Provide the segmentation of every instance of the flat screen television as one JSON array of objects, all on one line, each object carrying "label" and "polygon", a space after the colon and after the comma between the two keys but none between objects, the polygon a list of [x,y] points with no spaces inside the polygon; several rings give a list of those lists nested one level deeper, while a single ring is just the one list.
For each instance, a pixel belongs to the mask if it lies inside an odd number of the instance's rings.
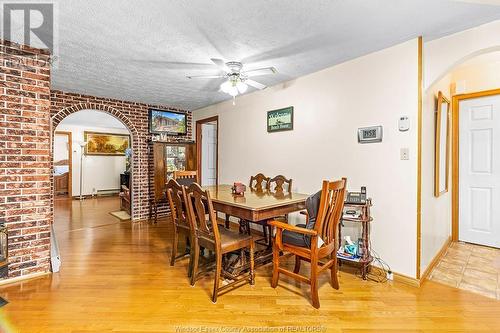
[{"label": "flat screen television", "polygon": [[187,127],[186,114],[178,112],[165,110],[149,109],[149,132],[155,134],[180,135],[187,135]]}]

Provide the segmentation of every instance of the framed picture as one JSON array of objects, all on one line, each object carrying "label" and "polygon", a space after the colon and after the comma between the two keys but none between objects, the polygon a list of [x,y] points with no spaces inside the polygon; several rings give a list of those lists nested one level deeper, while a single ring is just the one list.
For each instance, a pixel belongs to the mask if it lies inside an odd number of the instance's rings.
[{"label": "framed picture", "polygon": [[289,107],[270,111],[267,112],[267,129],[268,133],[281,131],[293,130],[293,106]]},{"label": "framed picture", "polygon": [[187,135],[187,121],[185,113],[170,111],[153,109],[149,109],[149,132],[153,134],[181,135]]},{"label": "framed picture", "polygon": [[445,97],[441,91],[438,92],[435,128],[435,147],[434,196],[438,197],[448,191],[449,176],[450,136],[450,126],[449,122],[450,112],[450,101]]},{"label": "framed picture", "polygon": [[84,139],[87,144],[85,147],[85,155],[121,156],[125,156],[126,149],[130,147],[130,136],[126,134],[103,133],[84,131]]}]

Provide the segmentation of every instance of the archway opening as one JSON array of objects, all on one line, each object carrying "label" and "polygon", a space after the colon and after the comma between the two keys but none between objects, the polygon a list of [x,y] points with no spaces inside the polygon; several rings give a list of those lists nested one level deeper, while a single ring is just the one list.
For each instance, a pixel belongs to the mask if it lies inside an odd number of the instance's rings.
[{"label": "archway opening", "polygon": [[[67,228],[81,228],[90,227],[105,223],[124,221],[132,219],[134,207],[131,193],[133,177],[133,150],[134,134],[124,122],[108,112],[94,109],[82,109],[67,115],[54,126],[53,143],[53,168],[55,208],[54,212],[56,224],[60,220],[67,220],[75,225]],[[92,209],[100,212],[104,210],[117,218],[116,220],[102,219],[91,221],[91,225],[84,225],[76,219],[74,212],[82,209]]]},{"label": "archway opening", "polygon": [[[486,191],[481,191],[480,186],[475,186],[473,190],[461,188],[461,177],[474,174],[469,168],[481,164],[494,167],[492,162],[499,159],[493,157],[494,149],[491,155],[483,154],[475,154],[479,152],[489,152],[488,142],[497,135],[485,136],[482,141],[473,136],[477,134],[488,133],[494,129],[483,126],[489,126],[488,121],[497,117],[494,104],[489,96],[497,95],[500,103],[500,46],[480,50],[470,54],[451,64],[425,91],[423,115],[422,158],[423,175],[422,190],[423,209],[422,224],[422,269],[439,265],[437,261],[432,262],[433,258],[452,241],[466,241],[468,246],[472,243],[465,238],[459,237],[458,230],[460,212],[459,207],[473,206],[474,200],[467,201],[467,196],[459,196],[465,193],[470,197],[470,193],[485,193],[493,195],[494,191],[490,185]],[[439,92],[451,102],[448,129],[450,139],[447,147],[449,156],[446,161],[450,165],[447,169],[450,184],[449,190],[435,197],[433,191],[435,183],[436,124],[437,96]],[[468,218],[482,214],[486,216],[492,212],[477,207],[462,214]],[[476,112],[462,112],[464,108],[460,105],[460,101],[476,99],[477,105],[469,105],[468,110],[476,109]],[[471,139],[476,143],[476,153],[472,153],[471,149],[458,152],[461,145],[471,146]],[[485,219],[476,218],[476,222],[487,224]],[[487,202],[487,198],[481,198],[481,202]],[[489,209],[495,206],[484,205]],[[470,124],[474,123],[473,132]],[[480,234],[486,234],[484,229]]]}]

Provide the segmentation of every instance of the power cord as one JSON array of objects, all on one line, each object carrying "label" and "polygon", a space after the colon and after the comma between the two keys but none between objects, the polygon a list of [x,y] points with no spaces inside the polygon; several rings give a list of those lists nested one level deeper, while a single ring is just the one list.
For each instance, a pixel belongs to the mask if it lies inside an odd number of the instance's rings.
[{"label": "power cord", "polygon": [[388,280],[387,275],[393,273],[390,267],[380,256],[373,248],[370,239],[369,244],[369,251],[373,259],[373,262],[378,263],[377,267],[381,269],[372,270],[371,268],[367,275],[367,279],[379,283],[386,283]]}]

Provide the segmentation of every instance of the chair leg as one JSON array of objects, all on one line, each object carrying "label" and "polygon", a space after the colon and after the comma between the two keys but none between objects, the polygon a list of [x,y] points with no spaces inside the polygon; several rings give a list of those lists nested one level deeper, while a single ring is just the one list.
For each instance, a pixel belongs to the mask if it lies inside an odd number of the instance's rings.
[{"label": "chair leg", "polygon": [[312,303],[313,307],[317,308],[318,309],[320,307],[318,291],[318,259],[316,258],[311,258],[311,274],[310,278],[311,288]]},{"label": "chair leg", "polygon": [[177,255],[178,239],[178,235],[177,231],[174,226],[174,231],[172,245],[172,252],[170,264],[172,266],[174,266],[176,257]]},{"label": "chair leg", "polygon": [[294,271],[292,271],[296,274],[298,274],[300,270],[301,265],[301,261],[300,257],[296,255],[295,258],[295,264]]},{"label": "chair leg", "polygon": [[215,276],[213,293],[212,300],[213,303],[216,303],[218,294],[219,285],[221,273],[222,265],[222,254],[218,251],[216,249],[216,269]]},{"label": "chair leg", "polygon": [[271,284],[272,288],[276,288],[278,283],[279,273],[279,250],[275,243],[274,245],[273,243],[273,271],[272,280]]},{"label": "chair leg", "polygon": [[334,261],[330,269],[331,269],[331,281],[333,288],[338,290],[339,288],[338,273],[338,269],[337,258],[336,254],[333,254],[333,259]]},{"label": "chair leg", "polygon": [[251,240],[250,245],[250,284],[253,285],[255,284],[255,280],[254,263],[254,244],[253,240]]},{"label": "chair leg", "polygon": [[267,246],[268,242],[268,235],[267,230],[268,232],[267,225],[264,224],[262,225],[263,229],[263,235]]},{"label": "chair leg", "polygon": [[194,286],[195,284],[197,275],[199,258],[200,250],[198,243],[198,242],[195,241],[193,245],[193,259],[191,277],[191,286]]}]

